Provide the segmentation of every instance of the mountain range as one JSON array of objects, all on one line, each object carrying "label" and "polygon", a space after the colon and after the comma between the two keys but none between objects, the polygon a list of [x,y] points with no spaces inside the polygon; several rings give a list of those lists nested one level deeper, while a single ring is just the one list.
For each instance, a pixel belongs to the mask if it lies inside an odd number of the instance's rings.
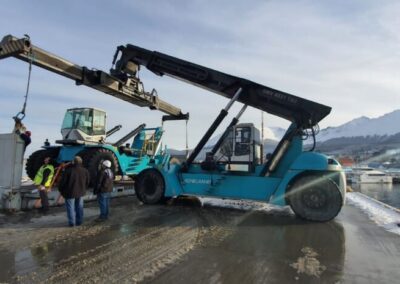
[{"label": "mountain range", "polygon": [[370,118],[363,116],[352,120],[348,122],[337,127],[329,127],[321,130],[317,137],[320,142],[326,141],[332,139],[343,137],[351,137],[384,136],[389,136],[394,135],[400,132],[400,110],[395,110],[395,111],[388,113],[376,118]]},{"label": "mountain range", "polygon": [[[316,146],[316,150],[323,152],[336,153],[353,153],[359,151],[367,151],[391,149],[396,149],[400,148],[400,109],[375,118],[370,118],[363,116],[352,120],[336,127],[328,127],[320,130],[316,137],[317,142]],[[272,152],[281,138],[287,130],[279,127],[264,127],[264,153]],[[213,146],[222,134],[217,134],[207,144],[205,148],[209,149]],[[313,143],[310,140],[306,140],[305,145]]]},{"label": "mountain range", "polygon": [[400,149],[400,110],[395,110],[395,111],[388,113],[376,118],[369,118],[364,116],[350,121],[337,127],[329,127],[321,130],[317,137],[317,144],[316,149],[322,152],[349,154],[356,154],[362,152],[379,152],[387,150],[396,149]]}]

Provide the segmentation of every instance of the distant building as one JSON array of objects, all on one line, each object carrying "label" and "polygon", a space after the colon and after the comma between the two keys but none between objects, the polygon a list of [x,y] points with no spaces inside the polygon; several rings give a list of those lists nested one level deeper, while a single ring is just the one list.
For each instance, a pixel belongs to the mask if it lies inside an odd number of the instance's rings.
[{"label": "distant building", "polygon": [[339,158],[339,163],[344,167],[351,167],[353,166],[355,162],[354,162],[353,158],[349,157],[343,157]]}]

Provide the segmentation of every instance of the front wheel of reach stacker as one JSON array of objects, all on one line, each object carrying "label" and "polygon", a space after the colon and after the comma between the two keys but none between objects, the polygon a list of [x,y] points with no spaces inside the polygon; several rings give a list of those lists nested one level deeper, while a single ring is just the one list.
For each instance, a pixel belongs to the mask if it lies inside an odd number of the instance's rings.
[{"label": "front wheel of reach stacker", "polygon": [[149,170],[145,170],[138,175],[135,181],[135,191],[138,199],[146,204],[156,204],[162,202],[164,198],[165,185],[164,180],[161,174],[157,170],[151,169],[147,169]]},{"label": "front wheel of reach stacker", "polygon": [[311,175],[302,177],[296,181],[290,188],[288,193],[288,197],[291,208],[297,216],[305,220],[322,222],[330,220],[337,216],[341,209],[343,203],[342,196],[336,184],[329,178],[322,176]]}]

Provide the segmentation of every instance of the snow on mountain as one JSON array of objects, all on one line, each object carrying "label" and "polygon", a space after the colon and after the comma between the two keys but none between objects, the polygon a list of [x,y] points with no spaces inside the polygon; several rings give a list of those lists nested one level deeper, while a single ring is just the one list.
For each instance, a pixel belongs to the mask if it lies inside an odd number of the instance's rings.
[{"label": "snow on mountain", "polygon": [[344,124],[337,127],[329,127],[321,130],[316,139],[320,142],[328,140],[334,138],[346,137],[369,136],[379,135],[380,136],[389,135],[393,135],[400,132],[400,110],[396,110],[394,111],[379,117],[375,118],[369,118],[364,116],[352,120]]},{"label": "snow on mountain", "polygon": [[278,127],[264,127],[264,139],[268,139],[273,140],[280,141],[286,131],[286,129]]}]

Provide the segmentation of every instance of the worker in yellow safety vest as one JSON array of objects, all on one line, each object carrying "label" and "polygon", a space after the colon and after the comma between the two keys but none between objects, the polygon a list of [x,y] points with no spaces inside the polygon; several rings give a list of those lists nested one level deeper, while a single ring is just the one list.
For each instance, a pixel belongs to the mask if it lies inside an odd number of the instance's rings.
[{"label": "worker in yellow safety vest", "polygon": [[49,188],[51,184],[54,174],[54,167],[51,163],[51,158],[47,156],[44,160],[44,164],[40,167],[34,179],[34,183],[38,188],[40,196],[42,206],[40,209],[41,211],[46,212],[49,210],[49,204],[48,200],[47,191]]}]

